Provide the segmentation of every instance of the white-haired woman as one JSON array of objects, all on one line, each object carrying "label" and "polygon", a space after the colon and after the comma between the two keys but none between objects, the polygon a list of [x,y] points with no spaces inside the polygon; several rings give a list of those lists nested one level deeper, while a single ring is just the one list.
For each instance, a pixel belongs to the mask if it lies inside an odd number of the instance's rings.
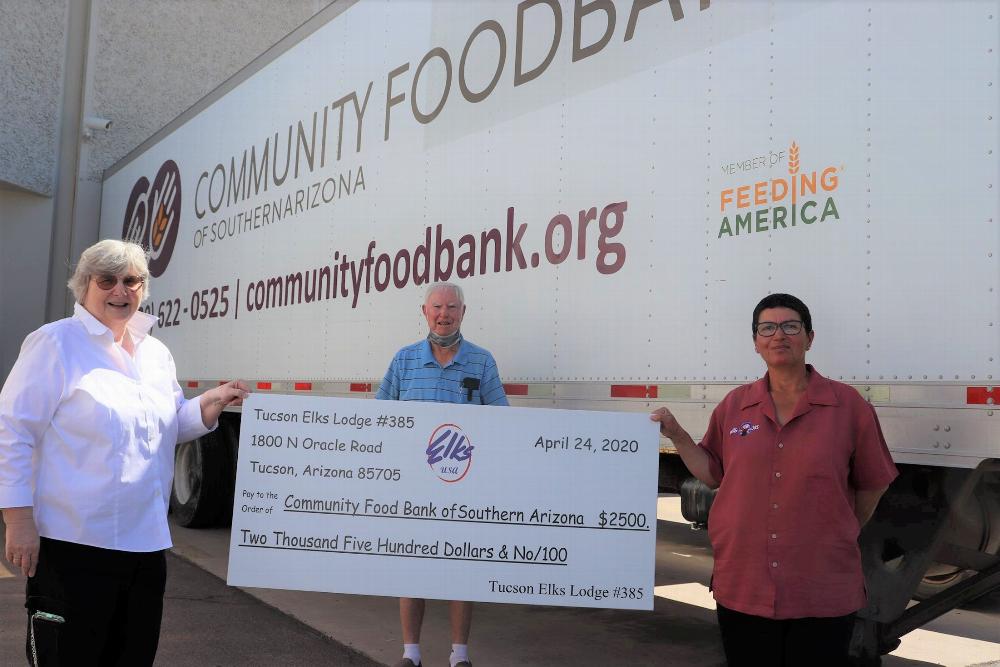
[{"label": "white-haired woman", "polygon": [[69,284],[76,300],[73,316],[43,326],[26,337],[19,356],[0,393],[0,506],[6,526],[5,557],[27,577],[28,629],[25,647],[31,664],[151,665],[157,649],[166,573],[164,552],[171,544],[166,518],[176,442],[193,439],[214,428],[225,405],[238,404],[247,394],[247,386],[237,380],[204,392],[198,400],[186,401],[177,382],[174,362],[166,346],[148,334],[156,319],[137,310],[148,294],[148,267],[144,249],[133,243],[105,239],[84,251]]}]

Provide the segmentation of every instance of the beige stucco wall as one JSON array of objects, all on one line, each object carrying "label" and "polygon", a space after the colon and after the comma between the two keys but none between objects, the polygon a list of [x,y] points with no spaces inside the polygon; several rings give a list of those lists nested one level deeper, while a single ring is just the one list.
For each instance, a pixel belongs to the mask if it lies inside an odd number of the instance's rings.
[{"label": "beige stucco wall", "polygon": [[56,154],[59,130],[66,31],[67,0],[0,0],[0,183],[11,184],[42,195],[53,195],[55,183]]},{"label": "beige stucco wall", "polygon": [[[25,334],[68,310],[72,303],[63,287],[69,266],[83,248],[96,241],[100,208],[101,173],[324,7],[332,0],[35,0],[0,0],[0,381],[7,376]],[[80,130],[83,116],[104,117],[114,122],[110,130],[87,137]]]},{"label": "beige stucco wall", "polygon": [[95,3],[94,22],[97,33],[91,41],[93,79],[87,104],[92,114],[114,120],[113,131],[94,137],[85,175],[87,179],[100,180],[102,171],[115,163],[135,147],[330,2],[326,0],[172,0],[101,0]]}]

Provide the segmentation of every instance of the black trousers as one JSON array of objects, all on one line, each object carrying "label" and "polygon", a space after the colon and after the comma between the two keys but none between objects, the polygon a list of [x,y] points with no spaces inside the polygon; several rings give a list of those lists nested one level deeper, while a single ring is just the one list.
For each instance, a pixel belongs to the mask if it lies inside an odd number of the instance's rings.
[{"label": "black trousers", "polygon": [[138,553],[111,550],[50,539],[42,537],[36,576],[27,579],[26,606],[28,614],[26,653],[30,665],[122,665],[135,666],[152,665],[158,644],[166,577],[165,551]]},{"label": "black trousers", "polygon": [[717,615],[727,662],[730,667],[748,666],[753,667],[840,667],[850,664],[848,654],[856,614],[826,618],[771,619],[737,612],[717,604]]}]

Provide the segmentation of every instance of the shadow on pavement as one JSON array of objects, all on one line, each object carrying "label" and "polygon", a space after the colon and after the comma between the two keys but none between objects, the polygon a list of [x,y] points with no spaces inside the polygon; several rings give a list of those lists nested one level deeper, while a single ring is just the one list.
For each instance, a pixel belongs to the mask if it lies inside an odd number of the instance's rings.
[{"label": "shadow on pavement", "polygon": [[[168,553],[168,576],[160,641],[156,664],[161,666],[332,665],[348,665],[362,667],[381,667],[377,663],[332,640],[294,619],[268,606],[206,572]],[[26,665],[24,646],[26,618],[24,608],[24,578],[20,576],[0,576],[0,665]]]}]

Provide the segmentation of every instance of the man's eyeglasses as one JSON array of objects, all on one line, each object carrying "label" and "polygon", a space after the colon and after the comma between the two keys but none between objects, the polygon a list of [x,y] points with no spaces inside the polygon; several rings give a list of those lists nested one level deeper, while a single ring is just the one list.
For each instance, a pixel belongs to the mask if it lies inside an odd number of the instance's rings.
[{"label": "man's eyeglasses", "polygon": [[758,322],[756,326],[756,333],[761,336],[768,337],[775,335],[779,327],[785,335],[797,335],[803,330],[803,323],[798,320],[790,320],[779,323],[764,321]]},{"label": "man's eyeglasses", "polygon": [[108,291],[114,288],[120,280],[126,289],[132,292],[139,290],[143,286],[145,279],[137,276],[130,276],[120,277],[109,275],[100,275],[93,278],[100,289]]}]

